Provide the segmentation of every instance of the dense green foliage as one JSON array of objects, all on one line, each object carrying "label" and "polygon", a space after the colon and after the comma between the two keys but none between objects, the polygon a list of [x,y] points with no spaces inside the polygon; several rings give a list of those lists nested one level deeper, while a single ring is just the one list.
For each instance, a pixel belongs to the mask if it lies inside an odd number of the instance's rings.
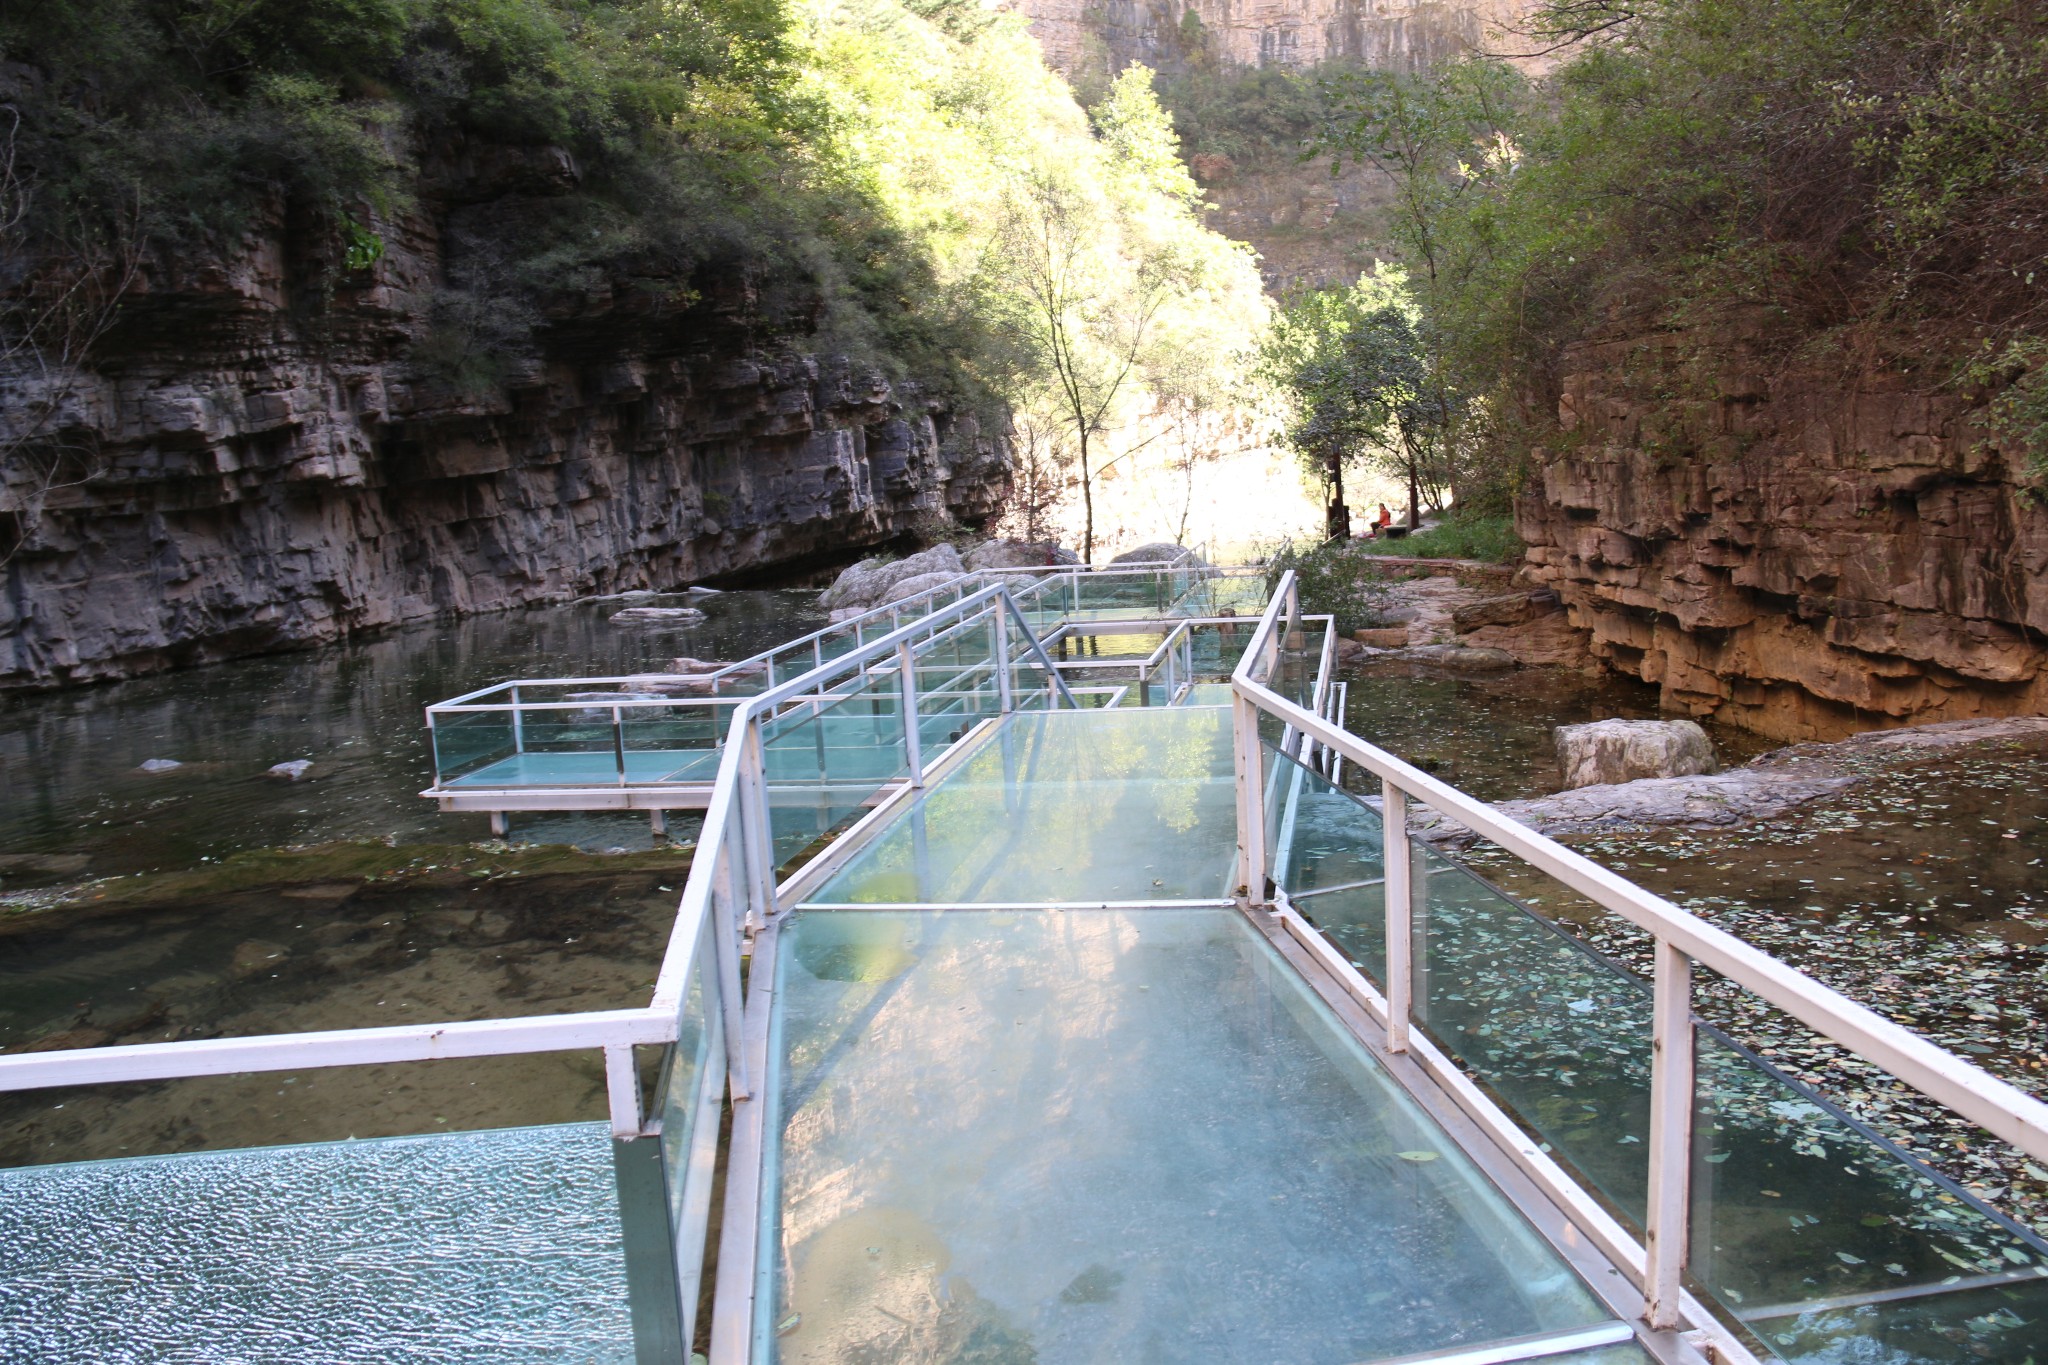
[{"label": "dense green foliage", "polygon": [[1307,290],[1291,298],[1266,334],[1261,351],[1261,372],[1290,402],[1283,438],[1323,488],[1328,506],[1326,533],[1333,538],[1351,534],[1343,482],[1347,467],[1370,466],[1400,478],[1410,489],[1410,524],[1415,522],[1422,484],[1430,485],[1432,506],[1442,497],[1433,455],[1440,449],[1452,413],[1433,380],[1430,358],[1401,271],[1391,270],[1342,288]]},{"label": "dense green foliage", "polygon": [[1474,61],[1422,79],[1379,76],[1330,88],[1329,150],[1383,165],[1402,187],[1395,226],[1447,365],[1477,394],[1495,452],[1512,454],[1518,420],[1552,408],[1558,350],[1619,310],[1661,325],[1712,325],[1735,316],[1812,362],[1834,355],[1846,373],[1874,364],[1919,371],[1925,380],[2003,391],[1991,414],[2007,436],[2022,442],[2048,431],[2048,381],[2040,378],[2048,311],[2048,181],[2041,176],[2040,148],[2048,143],[2048,14],[2015,0],[1759,0],[1553,0],[1538,15],[1567,60],[1537,89],[1503,65]]},{"label": "dense green foliage", "polygon": [[[278,216],[312,226],[327,258],[302,267],[310,302],[377,263],[400,216],[423,207],[441,216],[449,272],[416,359],[455,381],[484,386],[543,329],[597,297],[614,300],[607,317],[643,318],[690,308],[712,286],[744,299],[757,336],[790,335],[966,403],[1030,403],[1050,377],[1013,328],[1021,286],[998,249],[1008,226],[1044,183],[1063,184],[1100,277],[1143,276],[1163,257],[1179,262],[1151,332],[1190,349],[1228,353],[1215,334],[1256,322],[1256,279],[1243,255],[1200,227],[1165,119],[1146,84],[1105,101],[1094,124],[1042,62],[1020,19],[954,0],[327,0],[0,0],[0,77],[25,212],[2,252],[16,281],[48,261],[97,261],[96,242],[141,242],[154,262],[188,264],[232,251],[242,231]],[[570,173],[473,208],[466,166],[489,164],[497,148]]]},{"label": "dense green foliage", "polygon": [[1391,625],[1389,588],[1390,580],[1383,567],[1356,552],[1356,542],[1328,540],[1309,546],[1285,544],[1266,557],[1268,589],[1275,588],[1286,571],[1294,571],[1302,614],[1334,616],[1337,633],[1347,636],[1357,630]]}]

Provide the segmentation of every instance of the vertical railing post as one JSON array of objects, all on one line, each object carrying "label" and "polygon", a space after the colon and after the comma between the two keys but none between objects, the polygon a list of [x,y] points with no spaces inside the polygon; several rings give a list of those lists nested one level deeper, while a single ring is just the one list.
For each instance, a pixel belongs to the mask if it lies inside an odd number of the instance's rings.
[{"label": "vertical railing post", "polygon": [[1014,710],[1013,680],[1009,636],[1012,615],[1000,596],[996,601],[993,619],[994,635],[994,661],[996,670],[999,712],[1007,714]]},{"label": "vertical railing post", "polygon": [[1265,812],[1264,773],[1258,727],[1258,710],[1248,699],[1233,692],[1233,749],[1237,804],[1238,843],[1237,886],[1250,905],[1270,904],[1265,881]]},{"label": "vertical railing post", "polygon": [[643,1101],[638,1069],[631,1044],[607,1044],[603,1049],[609,1112],[612,1136],[617,1139],[630,1139],[640,1135],[643,1128]]},{"label": "vertical railing post", "polygon": [[716,962],[717,993],[726,1048],[729,1094],[735,1103],[751,1096],[744,1046],[744,1015],[741,985],[739,941],[743,916],[737,892],[739,864],[746,859],[744,839],[735,840],[736,830],[728,826],[712,854],[714,861],[711,928]]},{"label": "vertical railing post", "polygon": [[918,708],[916,694],[914,654],[908,641],[899,643],[897,651],[906,760],[910,783],[914,788],[923,786],[923,770]]},{"label": "vertical railing post", "polygon": [[760,718],[756,716],[747,727],[734,813],[739,817],[746,863],[745,902],[750,921],[757,925],[765,922],[777,912],[772,824],[765,773],[765,757],[760,732]]},{"label": "vertical railing post", "polygon": [[614,743],[615,763],[618,782],[623,787],[627,781],[627,772],[623,739],[622,710],[620,706],[614,705],[611,709],[614,734]]},{"label": "vertical railing post", "polygon": [[1649,1148],[1649,1198],[1646,1225],[1645,1317],[1652,1330],[1673,1330],[1681,1326],[1681,1293],[1687,1250],[1695,1084],[1695,1056],[1690,1004],[1691,959],[1661,938],[1656,941],[1654,964],[1652,1061]]},{"label": "vertical railing post", "polygon": [[[523,742],[523,710],[520,704],[521,700],[519,686],[515,683],[511,688],[512,720],[515,754],[525,753]],[[431,711],[429,717],[430,727],[432,722]]]},{"label": "vertical railing post", "polygon": [[1387,1019],[1387,1046],[1390,1053],[1407,1051],[1413,1000],[1413,872],[1412,849],[1407,823],[1407,795],[1399,788],[1383,778],[1383,850]]}]

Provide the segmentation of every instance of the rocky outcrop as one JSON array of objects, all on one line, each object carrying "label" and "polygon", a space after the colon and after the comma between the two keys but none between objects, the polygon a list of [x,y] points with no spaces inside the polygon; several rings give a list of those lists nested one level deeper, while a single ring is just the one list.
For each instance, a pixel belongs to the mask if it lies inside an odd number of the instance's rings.
[{"label": "rocky outcrop", "polygon": [[1050,63],[1071,75],[1096,65],[1112,72],[1133,61],[1169,68],[1199,51],[1207,59],[1230,65],[1304,67],[1339,59],[1379,68],[1416,69],[1465,55],[1487,44],[1504,23],[1514,23],[1531,7],[1520,0],[1270,0],[1250,6],[1223,0],[1010,0],[1009,6],[1026,15]]},{"label": "rocky outcrop", "polygon": [[[339,277],[305,229],[282,214],[252,232],[234,259],[182,271],[155,270],[91,373],[53,393],[63,409],[51,431],[87,456],[91,477],[52,489],[29,538],[6,558],[0,605],[0,687],[103,679],[324,641],[402,622],[645,588],[840,556],[934,521],[979,523],[1008,484],[1001,441],[916,391],[804,351],[805,336],[766,337],[737,268],[659,294],[641,280],[580,294],[552,308],[530,352],[503,358],[503,381],[472,388],[438,376],[417,359],[445,273],[444,215],[486,213],[561,186],[470,156],[459,185],[427,186],[419,217],[377,225],[388,250],[371,269]],[[0,425],[34,407],[30,380],[1,376]],[[32,491],[14,487],[0,510],[15,511]]]},{"label": "rocky outcrop", "polygon": [[1712,773],[1716,768],[1712,744],[1704,730],[1693,721],[1672,721],[1611,719],[1556,727],[1554,734],[1558,761],[1566,790],[1653,778],[1680,777]]},{"label": "rocky outcrop", "polygon": [[[1844,791],[1878,769],[1856,761],[1877,755],[1942,750],[1965,745],[2038,739],[2048,733],[2048,718],[2023,717],[1949,722],[1858,735],[1835,743],[1797,745],[1762,755],[1741,767],[1706,775],[1646,779],[1584,787],[1551,796],[1498,804],[1500,812],[1545,834],[1562,837],[1664,828],[1726,828],[1780,816],[1800,805]],[[1417,833],[1435,842],[1466,844],[1474,837],[1468,828],[1445,817],[1427,814],[1415,818]]]},{"label": "rocky outcrop", "polygon": [[1731,326],[1712,334],[1614,329],[1565,353],[1558,415],[1564,438],[1545,451],[1518,507],[1517,528],[1530,546],[1525,580],[1554,589],[1597,655],[1613,667],[1660,685],[1665,708],[1729,721],[1782,739],[1828,738],[1878,726],[2048,711],[2048,511],[1978,424],[1966,397],[1893,369],[1874,369],[1852,384],[1838,372],[1783,365],[1763,349],[1754,328]]}]

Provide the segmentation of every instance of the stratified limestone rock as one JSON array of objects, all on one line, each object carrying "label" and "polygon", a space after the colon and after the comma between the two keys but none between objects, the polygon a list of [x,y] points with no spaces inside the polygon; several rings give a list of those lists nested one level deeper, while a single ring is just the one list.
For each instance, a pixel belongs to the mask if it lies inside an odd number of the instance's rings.
[{"label": "stratified limestone rock", "polygon": [[[0,374],[0,443],[45,399],[58,402],[49,437],[92,453],[94,478],[52,489],[39,525],[0,570],[0,688],[104,679],[321,642],[400,623],[686,583],[761,566],[808,563],[895,537],[934,517],[972,524],[992,513],[1008,483],[1003,443],[917,392],[804,350],[815,337],[766,335],[739,272],[677,282],[673,304],[647,281],[622,281],[553,305],[532,354],[507,358],[506,382],[472,393],[424,372],[412,357],[449,270],[450,223],[488,219],[503,199],[564,191],[574,168],[552,150],[471,147],[426,155],[420,216],[374,223],[387,252],[369,271],[331,274],[332,235],[275,211],[230,258],[150,274],[127,322],[103,344],[102,369],[69,386],[32,373]],[[2,487],[0,510],[16,510],[34,489]]]},{"label": "stratified limestone rock", "polygon": [[2048,711],[2048,509],[2020,483],[2022,465],[1979,428],[1964,396],[1885,369],[1849,385],[1841,374],[1788,367],[1762,352],[1748,331],[1637,334],[1621,327],[1566,351],[1559,414],[1570,444],[1544,453],[1517,511],[1517,528],[1530,547],[1526,580],[1553,587],[1599,659],[1660,686],[1666,709],[1718,718],[1786,739],[1827,739],[1878,726]]},{"label": "stratified limestone rock", "polygon": [[1683,720],[1673,721],[1612,719],[1557,727],[1554,732],[1558,761],[1566,789],[1658,778],[1690,776],[1714,772],[1716,765],[1711,741],[1698,723]]}]

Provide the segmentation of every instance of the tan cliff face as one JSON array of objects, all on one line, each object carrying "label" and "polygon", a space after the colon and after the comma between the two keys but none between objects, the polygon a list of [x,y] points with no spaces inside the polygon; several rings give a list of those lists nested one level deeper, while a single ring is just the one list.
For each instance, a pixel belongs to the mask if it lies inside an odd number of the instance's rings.
[{"label": "tan cliff face", "polygon": [[1523,0],[1196,0],[1191,4],[1167,0],[1009,0],[1010,7],[1027,16],[1050,64],[1072,76],[1095,64],[1108,75],[1132,62],[1169,66],[1187,57],[1190,10],[1207,36],[1209,56],[1225,65],[1304,67],[1341,59],[1377,68],[1416,69],[1478,49],[1516,50],[1515,44],[1494,42],[1495,32],[1518,21],[1530,6]]},{"label": "tan cliff face", "polygon": [[1660,685],[1666,706],[1788,739],[1833,738],[1876,726],[2048,711],[2048,509],[2019,482],[1962,397],[1891,372],[1847,382],[1838,371],[1775,364],[1737,327],[1716,334],[1618,331],[1588,340],[1566,353],[1559,416],[1565,439],[1541,455],[1516,517],[1530,548],[1528,576],[1558,591],[1576,624],[1591,631],[1594,652],[1619,669]]}]

